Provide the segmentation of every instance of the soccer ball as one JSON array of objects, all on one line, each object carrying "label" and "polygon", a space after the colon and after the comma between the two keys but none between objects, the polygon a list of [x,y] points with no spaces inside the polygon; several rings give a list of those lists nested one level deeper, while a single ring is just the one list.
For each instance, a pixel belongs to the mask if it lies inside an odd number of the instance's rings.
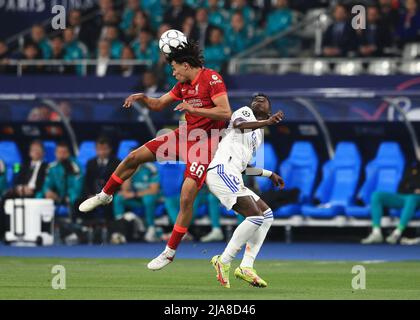
[{"label": "soccer ball", "polygon": [[182,46],[187,43],[187,37],[180,31],[173,29],[172,29],[163,33],[161,37],[160,36],[159,45],[160,51],[166,55],[171,53],[172,48],[177,48],[180,46]]}]

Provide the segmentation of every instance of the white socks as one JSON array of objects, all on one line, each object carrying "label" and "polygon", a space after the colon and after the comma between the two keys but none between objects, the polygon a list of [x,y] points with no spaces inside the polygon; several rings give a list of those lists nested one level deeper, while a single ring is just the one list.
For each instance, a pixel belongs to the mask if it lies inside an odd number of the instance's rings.
[{"label": "white socks", "polygon": [[242,267],[246,267],[253,268],[253,265],[256,258],[271,226],[273,221],[273,213],[271,209],[267,209],[264,213],[264,222],[260,227],[248,241],[246,245],[244,256],[240,265]]},{"label": "white socks", "polygon": [[382,228],[377,227],[373,227],[372,230],[372,234],[377,235],[378,235],[382,236],[381,229]]},{"label": "white socks", "polygon": [[175,256],[176,250],[169,248],[171,247],[166,246],[164,252],[167,257],[173,258]]},{"label": "white socks", "polygon": [[264,222],[264,217],[260,216],[250,216],[245,219],[236,229],[233,235],[226,248],[221,256],[221,262],[225,264],[229,264],[235,257],[245,243],[251,238]]},{"label": "white socks", "polygon": [[106,193],[102,190],[98,195],[100,200],[105,201],[109,201],[107,200],[112,199],[113,196]]}]

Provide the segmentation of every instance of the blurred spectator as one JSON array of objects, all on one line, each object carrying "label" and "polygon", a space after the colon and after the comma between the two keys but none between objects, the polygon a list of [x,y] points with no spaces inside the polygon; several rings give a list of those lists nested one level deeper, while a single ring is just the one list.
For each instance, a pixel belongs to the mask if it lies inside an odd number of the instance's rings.
[{"label": "blurred spectator", "polygon": [[2,241],[4,237],[5,229],[6,218],[5,215],[3,202],[4,198],[2,198],[7,189],[7,180],[6,167],[4,162],[1,158],[0,161],[0,241]]},{"label": "blurred spectator", "polygon": [[[26,43],[24,47],[23,52],[20,57],[20,58],[28,60],[37,60],[42,58],[40,51],[40,50],[36,44],[32,43],[28,42],[30,43]],[[44,69],[45,68],[41,65],[23,65],[21,66],[22,74],[36,74],[43,73]]]},{"label": "blurred spectator", "polygon": [[228,12],[223,8],[223,4],[222,1],[218,0],[207,0],[208,12],[208,20],[210,24],[221,28],[224,28],[228,19]]},{"label": "blurred spectator", "polygon": [[384,208],[388,208],[401,209],[401,214],[399,223],[397,228],[386,238],[386,242],[392,244],[396,244],[400,239],[403,232],[414,215],[417,208],[420,208],[420,162],[417,161],[407,166],[399,186],[397,193],[384,192],[378,191],[373,193],[370,204],[372,219],[372,230],[368,237],[362,240],[362,244],[383,243],[383,238],[381,230],[381,219],[383,215]]},{"label": "blurred spectator", "polygon": [[114,213],[115,219],[120,219],[127,210],[131,210],[137,208],[143,208],[145,212],[147,228],[144,240],[148,242],[154,242],[159,240],[157,236],[154,222],[156,205],[159,191],[159,175],[156,166],[151,163],[147,163],[140,166],[136,173],[122,184],[120,192],[115,195],[113,203]]},{"label": "blurred spectator", "polygon": [[58,143],[55,151],[56,161],[49,165],[46,178],[42,188],[36,195],[37,198],[42,198],[53,199],[56,204],[59,205],[69,206],[70,210],[73,210],[76,200],[80,197],[81,191],[81,173],[79,165],[72,159],[69,147],[66,143]]},{"label": "blurred spectator", "polygon": [[[138,70],[137,66],[131,65],[120,65],[119,68],[118,72],[120,76],[127,77],[132,76],[136,74]],[[126,45],[123,49],[121,59],[124,60],[129,61],[133,61],[135,60],[135,56],[133,51],[130,47]]]},{"label": "blurred spectator", "polygon": [[[101,192],[103,186],[112,174],[119,164],[121,162],[112,153],[112,146],[109,140],[104,137],[99,137],[96,141],[96,156],[87,162],[83,185],[83,199],[89,198],[96,194]],[[104,216],[108,221],[113,220],[113,215],[112,206],[106,206],[97,210],[103,210]]]},{"label": "blurred spectator", "polygon": [[15,67],[9,65],[10,52],[8,46],[5,41],[0,40],[0,74],[13,73],[14,73],[14,71]]},{"label": "blurred spectator", "polygon": [[230,5],[229,18],[231,18],[234,13],[239,11],[240,12],[241,12],[244,18],[246,24],[251,26],[254,28],[256,25],[256,19],[254,11],[251,6],[248,5],[247,0],[230,0]]},{"label": "blurred spectator", "polygon": [[353,29],[349,20],[347,8],[341,4],[337,4],[334,10],[333,17],[334,21],[327,29],[323,36],[323,52],[324,56],[330,57],[339,56],[345,56],[349,53],[356,50],[355,49],[357,46],[357,40],[354,28]]},{"label": "blurred spectator", "polygon": [[160,54],[159,49],[157,42],[153,39],[152,34],[150,30],[143,30],[139,33],[138,40],[132,43],[132,48],[135,55],[136,59],[141,60],[151,60],[154,65],[158,62]]},{"label": "blurred spectator", "polygon": [[[56,35],[50,40],[52,50],[51,59],[57,60],[61,60],[65,59],[64,43],[62,38],[60,35]],[[65,65],[47,65],[45,68],[46,73],[57,74],[62,74],[69,73],[71,72],[73,68]]]},{"label": "blurred spectator", "polygon": [[153,30],[157,30],[162,23],[162,19],[163,13],[162,9],[163,3],[161,0],[142,0],[141,2],[141,6],[143,10],[145,10],[149,17],[150,17],[151,23]]},{"label": "blurred spectator", "polygon": [[[71,105],[69,101],[60,101],[57,106],[58,108],[66,119],[66,120],[70,121],[72,118],[72,109]],[[51,121],[61,121],[62,119],[61,115],[57,112],[56,111],[52,111],[50,114],[49,119]]]},{"label": "blurred spectator", "polygon": [[182,26],[181,30],[187,38],[194,38],[194,36],[193,34],[195,21],[193,17],[189,16],[190,17],[186,17],[182,24]]},{"label": "blurred spectator", "polygon": [[[165,90],[169,90],[170,89],[175,85],[177,81],[172,75],[173,71],[172,72],[172,67],[168,64],[164,55],[160,54],[159,53],[159,58],[157,66],[158,73],[161,78],[158,79],[158,81],[162,81],[165,85]],[[163,33],[170,29],[171,28],[169,24],[162,24],[159,28],[158,30],[157,39],[159,39]]]},{"label": "blurred spectator", "polygon": [[89,34],[89,38],[90,40],[88,45],[91,52],[94,52],[96,48],[97,42],[99,39],[103,39],[105,35],[105,30],[108,25],[118,25],[118,18],[114,9],[114,1],[110,0],[99,0],[99,10],[97,14],[94,19],[90,21],[86,24],[86,28]]},{"label": "blurred spectator", "polygon": [[163,22],[166,23],[170,24],[172,28],[180,30],[182,29],[182,25],[184,21],[187,17],[194,17],[194,11],[192,8],[185,4],[183,0],[171,0],[170,5],[166,11],[165,12],[163,18]]},{"label": "blurred spectator", "polygon": [[[63,31],[64,49],[65,61],[72,61],[87,58],[88,56],[88,51],[86,47],[82,42],[78,41],[74,34],[74,30],[71,28],[67,28]],[[75,65],[77,66],[69,65],[68,68],[69,72],[75,72],[72,70],[76,70],[77,74],[82,75],[82,65]]]},{"label": "blurred spectator", "polygon": [[[203,192],[204,200],[207,204],[208,208],[208,213],[210,218],[211,224],[211,231],[206,235],[200,238],[201,242],[224,241],[224,236],[221,228],[220,221],[220,203],[218,199],[211,193],[210,193],[206,187]],[[193,210],[197,210],[196,206]],[[198,204],[198,201],[194,202]]]},{"label": "blurred spectator", "polygon": [[268,15],[267,23],[266,24],[265,33],[267,36],[271,36],[287,29],[291,26],[292,22],[292,11],[288,7],[288,0],[275,0],[275,10]]},{"label": "blurred spectator", "polygon": [[68,27],[72,28],[74,33],[74,37],[82,42],[87,48],[89,52],[94,52],[97,39],[89,23],[82,24],[82,12],[79,10],[70,10],[68,17]]},{"label": "blurred spectator", "polygon": [[32,108],[29,114],[28,113],[27,121],[33,121],[31,122],[42,121],[49,121],[50,119],[51,112],[50,108],[49,108],[45,106],[39,106]]},{"label": "blurred spectator", "polygon": [[226,44],[230,49],[231,54],[235,55],[245,50],[251,45],[253,37],[253,31],[252,26],[246,25],[242,15],[240,12],[237,12],[232,15],[230,25],[227,29],[225,39],[226,37]]},{"label": "blurred spectator", "polygon": [[36,24],[32,26],[31,31],[31,36],[27,41],[36,44],[40,50],[42,58],[45,59],[50,59],[51,57],[52,52],[50,44],[45,34],[45,30],[44,27],[38,24]]},{"label": "blurred spectator", "polygon": [[109,65],[111,58],[111,43],[107,40],[100,40],[99,43],[98,48],[96,65],[90,66],[89,69],[90,69],[89,74],[93,74],[98,77],[103,77],[107,75],[114,74],[117,72],[117,66],[113,65]]},{"label": "blurred spectator", "polygon": [[391,45],[391,33],[389,27],[383,23],[380,19],[380,15],[378,7],[374,6],[370,6],[367,10],[367,20],[366,29],[357,30],[359,47],[359,54],[364,57],[375,56],[379,56],[383,54],[383,50]]},{"label": "blurred spectator", "polygon": [[398,9],[393,6],[393,0],[379,0],[379,3],[380,17],[384,24],[384,25],[388,26],[391,30],[391,32],[394,32],[396,28],[399,21],[399,14]]},{"label": "blurred spectator", "polygon": [[198,41],[200,48],[203,49],[207,43],[208,36],[209,30],[211,27],[210,23],[209,25],[207,10],[203,8],[199,8],[196,12],[196,17],[194,26],[192,32],[192,38],[193,38],[197,41]]},{"label": "blurred spectator", "polygon": [[139,11],[136,11],[134,16],[133,23],[128,27],[130,28],[125,29],[125,32],[127,40],[131,40],[135,39],[141,30],[146,30],[144,29],[151,30],[152,28],[150,22],[149,17],[146,12],[142,10],[137,10]]},{"label": "blurred spectator", "polygon": [[134,20],[135,15],[139,12],[140,6],[140,1],[138,0],[126,0],[126,5],[122,14],[121,22],[119,26],[122,31],[126,32],[132,27]]},{"label": "blurred spectator", "polygon": [[399,44],[402,45],[413,42],[419,41],[420,37],[420,15],[419,8],[417,0],[405,0],[405,10],[401,15],[398,23],[396,32]]},{"label": "blurred spectator", "polygon": [[8,190],[5,196],[7,198],[13,198],[20,197],[31,198],[35,196],[35,194],[41,191],[45,178],[48,165],[44,160],[44,147],[42,141],[36,140],[30,144],[29,151],[29,160],[25,162],[21,165],[20,170],[14,181],[13,186],[10,190]]},{"label": "blurred spectator", "polygon": [[[3,160],[1,158],[0,161],[0,198],[1,198],[7,189],[7,181],[6,170],[6,166]],[[0,238],[1,240],[1,236]]]},{"label": "blurred spectator", "polygon": [[111,47],[110,50],[111,55],[109,56],[113,59],[120,59],[122,54],[123,46],[124,48],[124,43],[120,40],[119,35],[119,31],[117,27],[113,25],[108,25],[105,30],[105,33],[103,39],[108,41]]},{"label": "blurred spectator", "polygon": [[154,93],[163,91],[163,89],[159,84],[157,76],[155,71],[150,70],[146,70],[142,75],[140,83],[135,87],[135,91],[142,92],[148,95],[154,94]]},{"label": "blurred spectator", "polygon": [[229,56],[228,48],[224,45],[223,38],[223,31],[219,28],[216,27],[211,29],[209,39],[209,45],[205,47],[204,54],[205,62],[207,67],[215,70],[221,73],[227,61]]}]

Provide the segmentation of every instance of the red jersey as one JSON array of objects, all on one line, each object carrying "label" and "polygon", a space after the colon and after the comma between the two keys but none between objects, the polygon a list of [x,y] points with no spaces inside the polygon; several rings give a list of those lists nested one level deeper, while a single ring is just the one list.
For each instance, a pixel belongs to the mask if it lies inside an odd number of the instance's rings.
[{"label": "red jersey", "polygon": [[[214,70],[206,68],[202,68],[199,72],[194,80],[189,83],[182,83],[178,82],[169,93],[173,99],[181,101],[184,100],[196,108],[211,108],[215,107],[213,100],[219,96],[227,94],[226,88],[222,77]],[[221,129],[225,127],[225,121],[215,120],[205,117],[186,113],[187,128],[190,130],[196,128],[200,128],[207,131],[214,129]]]}]

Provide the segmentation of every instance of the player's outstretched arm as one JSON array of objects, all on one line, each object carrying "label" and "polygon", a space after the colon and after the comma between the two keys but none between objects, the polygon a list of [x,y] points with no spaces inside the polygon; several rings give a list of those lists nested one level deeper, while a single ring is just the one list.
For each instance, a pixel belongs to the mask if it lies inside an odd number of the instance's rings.
[{"label": "player's outstretched arm", "polygon": [[143,93],[136,93],[138,94],[133,94],[128,97],[125,101],[123,105],[124,108],[130,108],[134,102],[138,102],[150,109],[150,110],[155,111],[160,111],[162,110],[174,102],[174,100],[171,95],[167,93],[158,98],[156,98],[150,97]]},{"label": "player's outstretched arm", "polygon": [[252,167],[247,167],[245,171],[245,174],[249,176],[264,176],[269,178],[273,183],[276,187],[280,187],[280,189],[283,189],[285,185],[283,178],[277,174],[271,171],[260,168]]},{"label": "player's outstretched arm", "polygon": [[233,124],[233,128],[243,130],[253,130],[278,123],[283,120],[284,116],[283,112],[279,111],[265,120],[253,121],[246,121],[245,119],[241,118],[236,119]]},{"label": "player's outstretched arm", "polygon": [[173,110],[179,111],[183,111],[200,116],[206,117],[215,120],[229,120],[232,114],[232,113],[228,99],[228,96],[224,94],[213,99],[215,107],[207,109],[203,108],[195,108],[191,105],[186,102],[180,104]]}]

